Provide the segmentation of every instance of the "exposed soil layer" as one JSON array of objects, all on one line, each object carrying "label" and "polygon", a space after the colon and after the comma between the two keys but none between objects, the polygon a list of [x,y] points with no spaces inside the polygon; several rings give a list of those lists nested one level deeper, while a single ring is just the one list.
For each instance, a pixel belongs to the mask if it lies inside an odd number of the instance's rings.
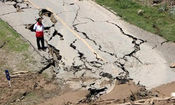
[{"label": "exposed soil layer", "polygon": [[1,90],[0,97],[0,104],[3,105],[7,104],[20,105],[18,104],[26,105],[24,104],[30,105],[28,104],[32,105],[40,102],[41,100],[46,99],[53,97],[58,94],[60,89],[59,88],[54,81],[49,80],[45,79],[42,75],[39,75],[35,73],[28,73],[17,76],[16,76],[13,78],[11,78],[11,83],[12,87],[9,87],[8,82],[6,79],[5,75],[1,72],[0,76],[2,77],[0,80],[0,92]]}]

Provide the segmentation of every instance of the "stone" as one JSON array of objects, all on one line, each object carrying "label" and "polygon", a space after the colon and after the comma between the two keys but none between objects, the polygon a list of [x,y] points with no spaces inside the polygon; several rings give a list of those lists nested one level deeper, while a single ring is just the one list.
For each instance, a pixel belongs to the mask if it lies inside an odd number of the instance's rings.
[{"label": "stone", "polygon": [[175,63],[172,63],[170,66],[170,68],[175,68]]},{"label": "stone", "polygon": [[140,9],[139,9],[137,13],[139,16],[142,16],[144,12],[144,10]]},{"label": "stone", "polygon": [[50,19],[53,23],[57,23],[57,21],[54,16],[53,13],[50,18]]}]

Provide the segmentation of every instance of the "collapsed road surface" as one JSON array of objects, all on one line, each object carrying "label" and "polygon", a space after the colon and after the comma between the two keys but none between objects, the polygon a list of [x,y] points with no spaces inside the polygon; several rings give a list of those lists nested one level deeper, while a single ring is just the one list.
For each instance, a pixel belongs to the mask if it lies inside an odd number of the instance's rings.
[{"label": "collapsed road surface", "polygon": [[[0,18],[7,22],[19,33],[36,48],[35,34],[32,29],[32,27],[38,17],[43,16],[43,23],[45,27],[45,39],[47,40],[49,48],[47,52],[39,52],[47,61],[54,52],[58,59],[56,63],[52,63],[45,67],[48,68],[52,65],[55,67],[54,70],[57,79],[70,85],[71,88],[76,89],[85,88],[83,89],[98,90],[103,90],[98,93],[102,94],[111,91],[115,84],[115,80],[132,79],[137,83],[139,83],[145,86],[149,89],[175,80],[175,70],[169,67],[170,63],[174,62],[175,58],[174,54],[175,52],[175,44],[167,41],[158,36],[152,34],[125,22],[107,10],[92,1],[88,0],[24,0],[8,0],[4,3],[0,2]],[[41,73],[46,69],[42,69]]]}]

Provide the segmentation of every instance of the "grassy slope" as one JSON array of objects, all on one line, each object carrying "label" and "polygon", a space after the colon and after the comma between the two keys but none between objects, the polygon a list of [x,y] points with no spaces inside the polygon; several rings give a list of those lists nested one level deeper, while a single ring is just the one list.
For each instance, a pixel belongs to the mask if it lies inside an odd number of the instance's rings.
[{"label": "grassy slope", "polygon": [[[35,66],[36,62],[35,60],[28,49],[29,49],[29,44],[25,42],[25,41],[21,39],[20,35],[5,22],[0,19],[0,46],[5,42],[7,42],[4,47],[0,48],[0,86],[1,84],[0,93],[0,105],[3,104],[3,105],[9,103],[10,101],[10,103],[17,99],[26,91],[28,92],[29,90],[29,94],[26,95],[24,101],[14,102],[13,105],[22,105],[22,103],[26,104],[27,105],[34,105],[39,102],[43,97],[42,95],[45,94],[49,95],[56,94],[54,90],[54,92],[45,90],[43,89],[33,90],[35,91],[30,90],[33,85],[35,84],[31,84],[35,81],[39,81],[41,79],[40,78],[48,81],[49,79],[48,74],[45,73],[36,77],[39,77],[39,80],[36,80],[36,78],[32,78],[33,75],[29,77],[28,75],[27,77],[13,78],[11,79],[13,88],[8,88],[6,78],[4,74],[4,70],[8,69],[10,73],[12,73],[14,69],[21,71],[33,71],[32,65],[33,66]],[[21,84],[24,86],[25,87],[21,87]],[[30,87],[31,88],[26,88],[26,86]],[[7,88],[2,88],[2,87],[6,87]],[[24,79],[27,78],[29,79]],[[18,83],[19,82],[20,82],[22,83]]]},{"label": "grassy slope", "polygon": [[21,52],[24,51],[28,50],[29,45],[26,43],[21,39],[19,34],[14,30],[5,22],[0,19],[0,46],[4,43],[2,42],[7,42],[7,45],[6,43],[5,48],[11,51]]},{"label": "grassy slope", "polygon": [[[144,6],[132,1],[133,0],[96,0],[97,3],[104,6],[108,7],[113,10],[120,16],[125,20],[132,24],[133,24],[143,29],[159,35],[170,41],[175,41],[175,19],[167,13],[166,12],[162,12],[160,13],[156,7],[152,7]],[[139,16],[137,13],[139,9],[145,10],[143,16]],[[153,23],[156,27],[156,28],[153,27]]]}]

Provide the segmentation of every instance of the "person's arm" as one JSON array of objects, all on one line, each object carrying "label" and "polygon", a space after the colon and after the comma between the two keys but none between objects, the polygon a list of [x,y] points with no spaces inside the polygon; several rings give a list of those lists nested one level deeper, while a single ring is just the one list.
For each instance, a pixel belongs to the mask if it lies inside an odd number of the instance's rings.
[{"label": "person's arm", "polygon": [[37,25],[36,23],[33,28],[34,31],[36,31]]}]

